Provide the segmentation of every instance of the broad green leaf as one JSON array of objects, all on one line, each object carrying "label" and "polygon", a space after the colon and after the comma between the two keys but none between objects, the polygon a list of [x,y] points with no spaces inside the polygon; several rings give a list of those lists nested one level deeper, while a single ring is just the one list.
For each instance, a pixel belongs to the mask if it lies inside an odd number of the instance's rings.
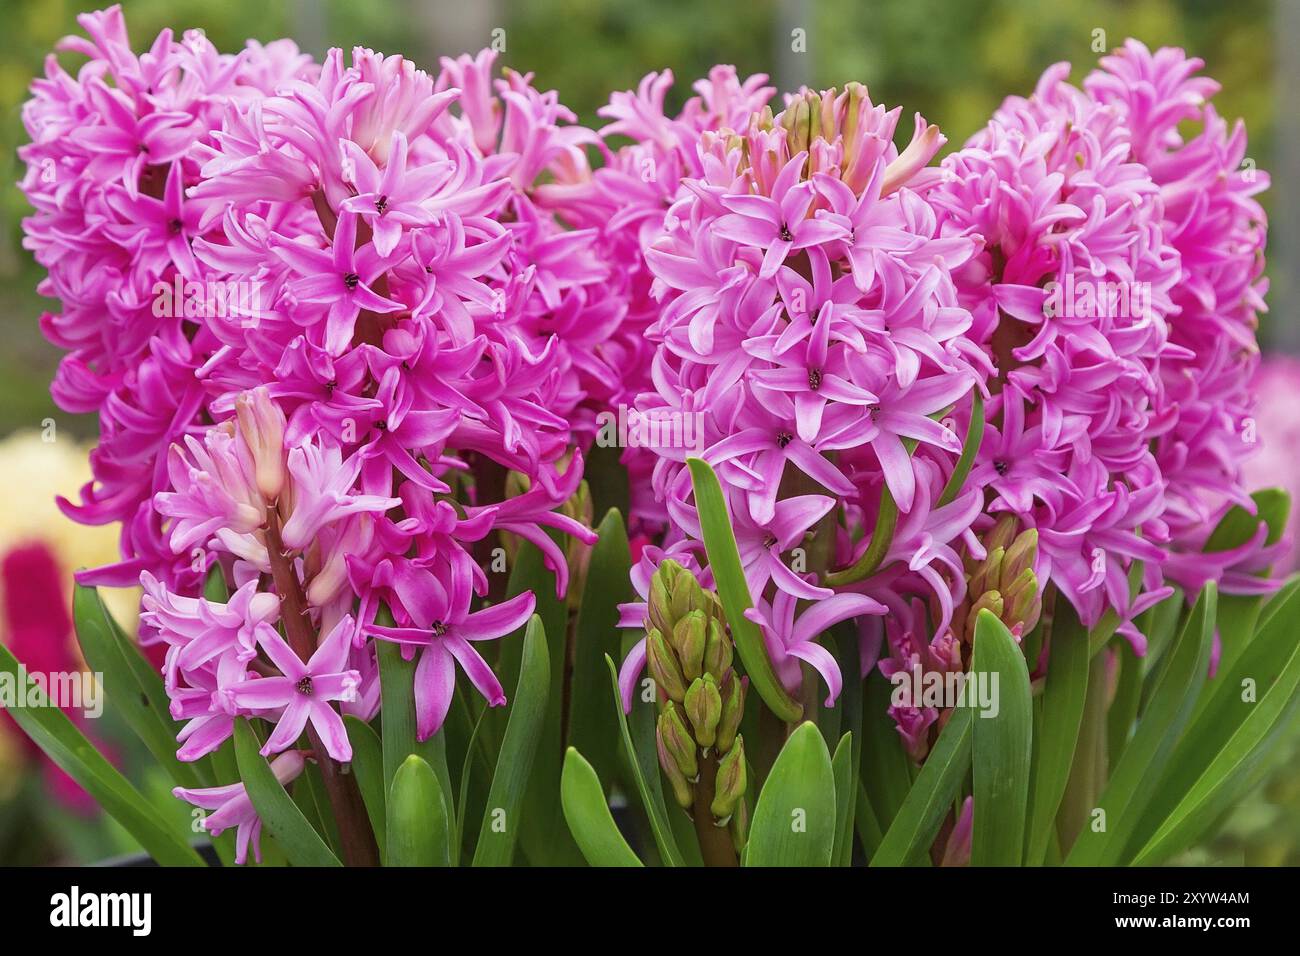
[{"label": "broad green leaf", "polygon": [[953,710],[892,823],[870,861],[870,866],[897,866],[912,865],[922,861],[935,839],[945,816],[954,804],[960,786],[970,768],[973,733],[974,709],[961,705]]},{"label": "broad green leaf", "polygon": [[859,778],[857,799],[855,805],[854,820],[855,830],[869,860],[873,859],[883,839],[883,832],[872,806],[865,786]]},{"label": "broad green leaf", "polygon": [[618,686],[617,670],[612,658],[607,655],[606,660],[612,686],[616,712],[628,764],[650,825],[653,839],[663,861],[668,866],[679,867],[683,865],[683,858],[676,842],[663,798],[657,758],[644,759],[634,743],[627,716],[623,711]]},{"label": "broad green leaf", "polygon": [[1041,865],[1045,857],[1056,817],[1067,782],[1083,717],[1090,663],[1088,635],[1069,602],[1059,599],[1053,624],[1047,674],[1041,703],[1041,722],[1033,743],[1027,838],[1024,862],[1028,865]]},{"label": "broad green leaf", "polygon": [[[143,743],[155,760],[172,778],[178,786],[189,788],[209,787],[213,782],[205,762],[186,763],[177,759],[176,725],[170,717],[168,698],[161,679],[112,619],[97,590],[77,584],[74,589],[73,604],[75,628],[84,657],[91,670],[103,676],[103,688],[114,710]],[[142,666],[133,666],[132,657]]]},{"label": "broad green leaf", "polygon": [[[532,542],[522,541],[519,546],[507,589],[507,598],[530,590],[536,599],[535,614],[539,617],[547,639],[549,658],[549,688],[544,718],[523,805],[530,809],[521,823],[519,843],[530,864],[536,866],[559,866],[582,865],[583,859],[564,824],[560,805],[555,795],[559,792],[566,702],[564,686],[570,636],[567,603],[557,595],[555,574],[545,565],[543,553]],[[497,672],[504,686],[509,686],[519,672],[523,641],[516,635],[512,635],[499,642],[503,661]],[[494,722],[498,734],[504,734],[504,724],[510,715],[502,714]]]},{"label": "broad green leaf", "polygon": [[1253,783],[1257,770],[1283,737],[1293,730],[1295,714],[1300,707],[1296,692],[1300,679],[1300,644],[1296,644],[1284,674],[1271,686],[1193,786],[1134,860],[1137,865],[1157,864],[1185,848],[1203,834]]},{"label": "broad green leaf", "polygon": [[841,738],[832,757],[832,768],[835,784],[837,818],[832,865],[848,867],[853,835],[854,812],[857,790],[857,778],[853,761],[852,732],[845,732]]},{"label": "broad green leaf", "polygon": [[831,864],[837,826],[835,781],[829,752],[821,734],[812,722],[804,721],[788,738],[762,788],[754,811],[745,852],[745,865],[749,867],[825,867]]},{"label": "broad green leaf", "polygon": [[[862,754],[863,680],[859,677],[861,665],[856,629],[852,622],[842,622],[833,628],[837,661],[845,677],[843,687],[835,709],[841,714],[840,727],[842,731],[851,734],[848,762],[850,771],[850,807],[847,819],[847,833],[843,842],[837,842],[835,864],[846,867],[852,865],[855,827],[858,814],[856,808],[860,788],[861,758]],[[840,806],[837,788],[837,807]],[[758,780],[753,775],[751,781]]]},{"label": "broad green leaf", "polygon": [[[390,788],[397,770],[409,755],[418,754],[433,767],[446,793],[450,787],[450,778],[445,755],[445,740],[441,731],[422,742],[417,742],[417,729],[414,698],[414,676],[418,659],[404,660],[399,646],[393,642],[378,639],[375,643],[380,679],[381,703],[381,734],[385,792]],[[388,626],[394,623],[388,608],[381,606],[376,620]]]},{"label": "broad green leaf", "polygon": [[433,770],[423,758],[412,753],[399,768],[387,798],[387,865],[402,867],[445,867],[451,865],[450,848],[452,828],[446,797]]},{"label": "broad green leaf", "polygon": [[332,853],[341,860],[345,859],[337,821],[329,800],[319,766],[315,761],[309,761],[293,785],[291,798],[315,831],[321,835]]},{"label": "broad green leaf", "polygon": [[27,705],[5,708],[6,712],[52,761],[69,775],[161,865],[180,866],[203,866],[203,860],[178,833],[158,822],[155,812],[142,795],[104,758],[60,709],[51,705],[43,691],[29,680],[26,670],[4,646],[0,643],[0,676],[7,676],[14,688],[25,687]]},{"label": "broad green leaf", "polygon": [[1249,640],[1230,668],[1219,673],[1202,694],[1203,701],[1179,741],[1162,780],[1130,845],[1135,850],[1159,829],[1169,829],[1169,823],[1177,814],[1175,807],[1185,807],[1194,789],[1208,797],[1212,769],[1232,759],[1244,760],[1243,741],[1250,741],[1252,747],[1262,742],[1272,723],[1258,716],[1261,712],[1280,713],[1290,698],[1276,699],[1279,687],[1288,687],[1288,696],[1295,688],[1289,682],[1297,646],[1297,618],[1300,613],[1300,592],[1291,589],[1282,605],[1269,615],[1258,635]]},{"label": "broad green leaf", "polygon": [[597,527],[598,540],[591,552],[584,591],[576,622],[566,742],[577,748],[591,764],[599,779],[608,783],[618,774],[618,730],[609,719],[609,687],[604,665],[604,656],[619,654],[621,636],[618,626],[619,617],[618,604],[636,600],[630,577],[630,552],[622,515],[611,509]]},{"label": "broad green leaf", "polygon": [[1217,588],[1210,582],[1203,589],[1190,616],[1175,644],[1166,652],[1153,686],[1154,690],[1134,734],[1118,762],[1097,803],[1105,829],[1084,826],[1066,858],[1066,865],[1116,865],[1122,862],[1123,849],[1138,826],[1147,805],[1155,793],[1178,738],[1191,715],[1197,697],[1206,678],[1217,603]]},{"label": "broad green leaf", "polygon": [[772,711],[785,722],[792,723],[800,719],[803,707],[790,696],[777,678],[758,627],[743,615],[752,607],[752,600],[744,574],[722,489],[711,467],[701,458],[688,458],[688,465],[692,477],[695,499],[710,567],[735,645],[752,687]]},{"label": "broad green leaf", "polygon": [[[474,781],[474,769],[476,762],[475,746],[484,723],[485,712],[481,712],[474,722],[467,744],[466,753],[461,770],[460,786],[454,817],[456,829],[452,846],[452,866],[458,866],[465,835],[464,828],[468,813],[471,785]],[[477,756],[481,758],[482,754],[478,751]],[[485,771],[491,768],[485,767]]]},{"label": "broad green leaf", "polygon": [[[372,831],[377,835],[386,833],[386,791],[384,777],[382,743],[372,727],[357,717],[348,715],[343,718],[353,753],[349,772],[354,774],[366,808]],[[386,852],[383,841],[379,841],[381,853]]]},{"label": "broad green leaf", "polygon": [[561,783],[561,799],[564,815],[570,830],[588,863],[598,867],[640,867],[642,863],[628,845],[616,826],[605,797],[605,793],[595,770],[574,747],[568,747],[566,754]]},{"label": "broad green leaf", "polygon": [[1054,835],[1050,840],[1046,863],[1059,866],[1062,846],[1068,850],[1084,826],[1095,822],[1091,817],[1107,778],[1107,750],[1108,668],[1106,655],[1094,655],[1091,660],[1082,719],[1066,787],[1057,814]]},{"label": "broad green leaf", "polygon": [[1018,866],[1023,855],[1032,748],[1032,711],[1028,672],[1022,653],[1005,625],[989,611],[983,609],[977,619],[970,681],[987,675],[997,706],[996,716],[980,712],[975,716],[972,747],[974,812],[970,863],[976,866]]},{"label": "broad green leaf", "polygon": [[863,723],[863,745],[861,759],[861,773],[875,822],[883,831],[887,831],[912,786],[913,765],[894,722],[888,712],[893,686],[877,669],[866,678]]},{"label": "broad green leaf", "polygon": [[272,836],[291,862],[299,866],[341,866],[340,861],[330,850],[320,835],[311,825],[277,779],[265,757],[260,754],[257,737],[247,720],[241,717],[235,720],[235,746],[240,776],[247,790],[248,796],[261,819],[264,831]]},{"label": "broad green leaf", "polygon": [[550,665],[546,634],[541,618],[534,613],[526,628],[519,678],[510,707],[508,723],[495,768],[473,861],[474,866],[511,866],[525,808],[524,796],[541,739],[550,689]]}]

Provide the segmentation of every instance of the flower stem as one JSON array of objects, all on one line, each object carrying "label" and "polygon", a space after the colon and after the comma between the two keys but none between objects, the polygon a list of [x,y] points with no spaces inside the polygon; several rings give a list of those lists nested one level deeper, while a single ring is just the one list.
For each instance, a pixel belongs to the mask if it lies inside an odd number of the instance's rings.
[{"label": "flower stem", "polygon": [[[331,759],[317,731],[308,723],[307,732],[338,827],[344,862],[350,866],[379,866],[378,848],[355,777],[344,771],[343,766]],[[274,583],[281,600],[281,617],[288,642],[304,662],[315,652],[317,642],[301,585],[280,537],[279,516],[275,506],[270,506],[267,513],[266,540]]]},{"label": "flower stem", "polygon": [[711,807],[715,793],[718,764],[716,753],[712,752],[700,758],[700,775],[694,789],[693,819],[703,859],[706,866],[715,867],[738,867],[738,861],[728,828],[715,825]]}]

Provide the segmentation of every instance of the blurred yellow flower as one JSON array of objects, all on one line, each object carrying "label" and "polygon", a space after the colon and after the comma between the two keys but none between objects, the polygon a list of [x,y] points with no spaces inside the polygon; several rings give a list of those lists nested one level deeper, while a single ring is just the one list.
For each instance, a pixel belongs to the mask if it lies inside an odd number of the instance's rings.
[{"label": "blurred yellow flower", "polygon": [[[56,433],[48,442],[44,433],[24,430],[0,441],[0,530],[0,556],[25,543],[44,542],[58,559],[66,586],[64,591],[71,599],[73,571],[119,561],[117,524],[91,527],[76,524],[59,511],[55,499],[59,494],[77,501],[79,489],[90,477],[87,446]],[[127,633],[135,633],[139,596],[138,589],[104,589],[104,599]]]}]

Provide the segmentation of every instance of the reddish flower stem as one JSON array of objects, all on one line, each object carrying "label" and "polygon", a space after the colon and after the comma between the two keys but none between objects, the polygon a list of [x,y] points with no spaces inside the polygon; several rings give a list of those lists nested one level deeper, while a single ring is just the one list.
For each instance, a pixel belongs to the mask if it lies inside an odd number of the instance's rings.
[{"label": "reddish flower stem", "polygon": [[[309,722],[307,732],[337,824],[345,863],[350,866],[379,866],[379,857],[377,844],[355,777],[330,757],[314,727]],[[304,594],[280,535],[279,514],[272,505],[267,512],[266,541],[274,582],[281,601],[281,618],[288,643],[305,663],[317,647],[317,638],[310,620]]]}]

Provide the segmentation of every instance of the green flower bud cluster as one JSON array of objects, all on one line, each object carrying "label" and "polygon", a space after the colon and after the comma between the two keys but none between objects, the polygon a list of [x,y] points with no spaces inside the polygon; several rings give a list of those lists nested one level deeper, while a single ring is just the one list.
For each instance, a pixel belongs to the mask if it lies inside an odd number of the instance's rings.
[{"label": "green flower bud cluster", "polygon": [[1041,611],[1041,598],[1038,580],[1034,571],[1038,545],[1037,530],[1030,529],[1017,533],[1017,522],[1013,516],[1003,516],[985,537],[984,543],[987,555],[982,561],[975,561],[968,556],[966,562],[967,594],[954,610],[952,629],[957,637],[968,644],[973,639],[975,623],[981,610],[990,610],[1010,629],[1026,635],[1037,624]]},{"label": "green flower bud cluster", "polygon": [[730,826],[737,845],[742,845],[747,818],[744,796],[747,783],[743,739],[738,730],[744,709],[746,686],[733,667],[734,650],[722,608],[715,594],[704,590],[691,572],[672,560],[662,562],[651,581],[647,625],[647,667],[658,688],[659,711],[656,739],[659,761],[677,802],[689,812],[696,812],[698,788],[703,785],[716,826]]}]

